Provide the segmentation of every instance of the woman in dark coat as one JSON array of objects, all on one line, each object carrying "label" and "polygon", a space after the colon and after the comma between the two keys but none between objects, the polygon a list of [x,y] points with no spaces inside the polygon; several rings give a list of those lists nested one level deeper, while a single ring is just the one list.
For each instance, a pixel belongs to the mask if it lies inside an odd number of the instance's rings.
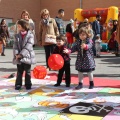
[{"label": "woman in dark coat", "polygon": [[9,39],[9,36],[8,27],[7,27],[5,19],[2,19],[0,25],[0,38],[2,39],[3,43],[3,47],[2,51],[1,56],[5,56],[4,51],[5,53],[6,41],[8,37]]}]

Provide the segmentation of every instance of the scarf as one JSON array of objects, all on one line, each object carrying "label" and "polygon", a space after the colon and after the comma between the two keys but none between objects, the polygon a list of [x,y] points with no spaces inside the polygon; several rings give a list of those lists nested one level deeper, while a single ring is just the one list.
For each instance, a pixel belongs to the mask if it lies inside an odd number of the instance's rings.
[{"label": "scarf", "polygon": [[24,37],[27,33],[27,31],[22,31],[20,32],[23,40]]},{"label": "scarf", "polygon": [[48,26],[49,26],[49,18],[47,19],[43,19],[43,23]]}]

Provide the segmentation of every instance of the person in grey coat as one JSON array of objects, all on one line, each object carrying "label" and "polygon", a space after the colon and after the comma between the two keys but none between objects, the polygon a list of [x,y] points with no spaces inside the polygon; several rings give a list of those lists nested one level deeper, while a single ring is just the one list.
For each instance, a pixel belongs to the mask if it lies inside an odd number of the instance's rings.
[{"label": "person in grey coat", "polygon": [[24,70],[25,72],[25,86],[27,90],[31,89],[32,84],[31,81],[31,73],[30,75],[31,69],[31,65],[36,63],[35,58],[35,54],[33,49],[34,41],[34,35],[32,31],[31,31],[29,27],[29,23],[24,20],[19,20],[17,23],[17,27],[19,31],[19,33],[17,34],[15,34],[15,39],[13,47],[13,52],[14,56],[13,60],[13,64],[16,64],[17,66],[17,75],[15,85],[15,89],[17,90],[21,89],[22,83],[22,77]]}]

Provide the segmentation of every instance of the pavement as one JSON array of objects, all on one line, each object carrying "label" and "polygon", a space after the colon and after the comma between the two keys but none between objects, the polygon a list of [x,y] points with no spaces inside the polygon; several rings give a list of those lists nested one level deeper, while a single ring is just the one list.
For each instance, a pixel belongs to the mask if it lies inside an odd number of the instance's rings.
[{"label": "pavement", "polygon": [[[92,73],[94,73],[94,77],[107,78],[114,80],[120,80],[120,57],[116,57],[114,54],[108,53],[102,53],[100,58],[95,58],[96,66],[96,68],[94,72]],[[5,53],[6,56],[0,56],[0,75],[1,77],[7,75],[14,73],[16,73],[17,72],[16,65],[13,65],[12,63],[13,53],[12,48],[6,48]],[[41,47],[35,47],[34,50],[35,50],[36,58],[37,63],[34,65],[32,65],[32,71],[36,65],[41,65],[46,66],[45,59],[45,53],[43,48]],[[71,59],[71,74],[77,75],[78,73],[75,69],[76,53],[70,55]],[[57,73],[59,71],[50,71],[47,73],[53,73],[53,72]],[[86,76],[86,73],[85,74]]]}]

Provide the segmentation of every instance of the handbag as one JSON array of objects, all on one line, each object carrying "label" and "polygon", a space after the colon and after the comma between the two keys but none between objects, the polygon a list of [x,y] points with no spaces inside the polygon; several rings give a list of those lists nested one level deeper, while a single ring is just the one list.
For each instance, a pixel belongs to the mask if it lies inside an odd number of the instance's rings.
[{"label": "handbag", "polygon": [[54,35],[46,34],[45,39],[45,43],[56,44],[56,36]]}]

